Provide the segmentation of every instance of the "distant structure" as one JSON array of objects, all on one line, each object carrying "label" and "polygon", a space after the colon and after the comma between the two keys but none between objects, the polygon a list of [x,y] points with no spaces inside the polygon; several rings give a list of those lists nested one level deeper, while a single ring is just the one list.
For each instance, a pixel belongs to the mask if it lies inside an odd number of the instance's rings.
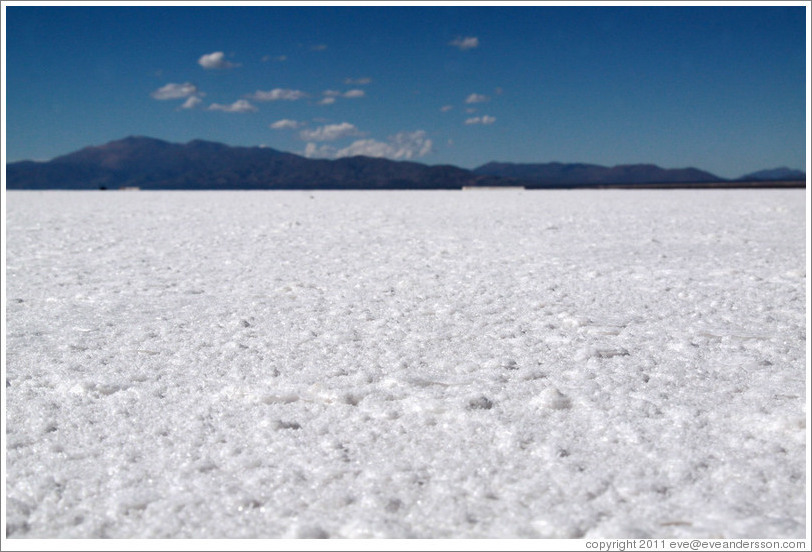
[{"label": "distant structure", "polygon": [[512,191],[519,191],[527,189],[523,186],[463,186],[461,191],[478,191],[482,190],[491,191],[501,191],[505,190]]},{"label": "distant structure", "polygon": [[124,186],[119,188],[120,191],[140,191],[141,189],[140,187],[134,186]]}]

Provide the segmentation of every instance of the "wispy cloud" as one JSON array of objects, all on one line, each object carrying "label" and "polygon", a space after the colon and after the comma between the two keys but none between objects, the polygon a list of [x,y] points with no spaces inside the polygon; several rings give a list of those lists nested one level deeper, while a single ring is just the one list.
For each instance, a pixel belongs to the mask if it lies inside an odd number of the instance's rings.
[{"label": "wispy cloud", "polygon": [[334,158],[348,157],[362,155],[372,157],[378,157],[396,160],[410,159],[422,157],[432,152],[432,142],[423,130],[418,130],[413,132],[402,132],[389,137],[386,142],[370,139],[357,140],[345,148],[337,148],[327,145],[318,145],[312,142],[308,143],[303,154],[307,157]]},{"label": "wispy cloud", "polygon": [[451,105],[446,105],[440,108],[441,113],[442,112],[447,112],[453,109],[453,106]]},{"label": "wispy cloud", "polygon": [[331,90],[326,90],[322,93],[324,97],[317,103],[320,105],[330,105],[335,103],[338,98],[344,98],[349,99],[365,97],[366,95],[365,91],[361,89],[353,89],[343,92],[342,91],[329,89]]},{"label": "wispy cloud", "polygon": [[372,79],[368,77],[363,77],[355,79],[351,78],[346,78],[344,81],[345,84],[350,85],[366,85],[371,83]]},{"label": "wispy cloud", "polygon": [[327,45],[323,44],[315,44],[317,45],[312,45],[310,48],[311,51],[323,51],[327,49]]},{"label": "wispy cloud", "polygon": [[282,100],[293,101],[298,100],[307,96],[305,92],[298,90],[276,88],[268,91],[263,91],[257,90],[255,93],[245,96],[256,101],[275,101]]},{"label": "wispy cloud", "polygon": [[194,84],[187,82],[182,84],[173,83],[169,83],[150,94],[153,99],[160,100],[166,100],[186,98],[199,93],[198,89]]},{"label": "wispy cloud", "polygon": [[199,58],[198,62],[204,69],[211,70],[220,70],[232,68],[238,65],[226,60],[224,52],[219,51],[204,55]]},{"label": "wispy cloud", "polygon": [[470,50],[479,46],[479,41],[477,37],[459,37],[449,43],[449,45],[456,47],[462,51]]},{"label": "wispy cloud", "polygon": [[305,141],[332,141],[349,136],[359,136],[361,133],[356,126],[347,122],[343,122],[338,124],[325,125],[312,130],[304,130],[300,132],[300,138]]},{"label": "wispy cloud", "polygon": [[364,90],[360,89],[354,89],[343,92],[336,90],[325,90],[322,94],[326,97],[335,98],[339,97],[348,98],[356,98],[363,97],[366,95]]},{"label": "wispy cloud", "polygon": [[306,123],[288,119],[283,119],[273,123],[269,125],[271,129],[279,130],[294,129],[294,130],[300,128]]},{"label": "wispy cloud", "polygon": [[485,95],[480,94],[472,93],[465,99],[465,103],[469,104],[476,103],[480,103],[488,101],[489,97]]},{"label": "wispy cloud", "polygon": [[287,60],[287,56],[286,55],[282,55],[274,56],[266,55],[261,58],[261,62],[275,61],[279,62],[283,62]]},{"label": "wispy cloud", "polygon": [[194,108],[204,101],[200,97],[196,96],[190,96],[180,107],[180,109],[190,109]]},{"label": "wispy cloud", "polygon": [[208,110],[229,112],[238,113],[244,113],[257,111],[256,107],[246,100],[241,99],[231,104],[221,104],[213,103],[207,108]]},{"label": "wispy cloud", "polygon": [[479,124],[487,125],[492,124],[496,121],[496,118],[488,115],[484,115],[480,117],[479,116],[466,119],[465,123],[466,125]]}]

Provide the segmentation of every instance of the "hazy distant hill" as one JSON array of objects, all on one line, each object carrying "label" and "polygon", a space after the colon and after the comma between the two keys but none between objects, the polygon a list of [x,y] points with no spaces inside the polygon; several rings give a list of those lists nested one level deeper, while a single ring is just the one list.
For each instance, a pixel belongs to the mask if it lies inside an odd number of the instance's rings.
[{"label": "hazy distant hill", "polygon": [[736,180],[747,181],[781,181],[802,180],[806,180],[806,175],[803,171],[793,170],[786,167],[782,167],[778,168],[759,171],[742,176]]},{"label": "hazy distant hill", "polygon": [[429,166],[417,163],[359,156],[334,160],[312,159],[268,148],[254,147],[233,147],[218,143],[196,140],[182,145],[145,137],[129,137],[100,146],[89,147],[45,162],[24,161],[7,165],[7,189],[117,189],[123,187],[137,187],[144,189],[434,189],[482,186],[517,185],[508,179],[480,175],[452,166]]},{"label": "hazy distant hill", "polygon": [[592,164],[566,164],[562,163],[524,164],[491,162],[473,170],[474,174],[507,177],[525,180],[541,185],[585,185],[618,184],[722,182],[724,180],[710,173],[693,168],[677,169],[665,169],[649,164],[623,165],[608,167]]}]

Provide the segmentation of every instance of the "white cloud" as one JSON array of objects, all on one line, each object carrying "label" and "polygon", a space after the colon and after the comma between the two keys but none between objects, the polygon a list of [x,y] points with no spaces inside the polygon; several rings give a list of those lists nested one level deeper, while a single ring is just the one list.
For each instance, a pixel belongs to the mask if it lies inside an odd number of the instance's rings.
[{"label": "white cloud", "polygon": [[316,45],[312,45],[310,49],[310,50],[315,51],[323,51],[327,49],[327,45],[323,44],[318,44]]},{"label": "white cloud", "polygon": [[191,109],[202,103],[203,100],[197,96],[190,96],[183,104],[179,109]]},{"label": "white cloud", "polygon": [[301,139],[305,141],[331,141],[350,136],[357,136],[362,133],[353,125],[347,122],[343,122],[338,124],[325,125],[312,130],[303,130],[300,134]]},{"label": "white cloud", "polygon": [[335,97],[326,97],[324,98],[317,103],[320,105],[329,105],[335,103]]},{"label": "white cloud", "polygon": [[473,93],[466,98],[465,103],[471,104],[472,103],[480,103],[488,101],[489,97],[485,95]]},{"label": "white cloud", "polygon": [[279,130],[292,129],[297,129],[302,127],[305,123],[293,120],[287,119],[283,119],[273,123],[269,125],[271,129]]},{"label": "white cloud", "polygon": [[453,109],[453,106],[451,105],[446,105],[442,107],[439,109],[443,112],[447,112]]},{"label": "white cloud", "polygon": [[325,90],[323,93],[324,96],[328,98],[335,98],[339,97],[348,98],[357,98],[365,96],[365,91],[360,89],[354,89],[343,92],[336,90]]},{"label": "white cloud", "polygon": [[263,62],[267,62],[272,60],[275,61],[279,62],[283,62],[287,60],[287,56],[286,55],[282,55],[274,56],[266,55],[261,58],[262,63]]},{"label": "white cloud", "polygon": [[[409,159],[422,157],[432,152],[432,141],[427,136],[425,131],[418,130],[413,132],[401,132],[388,138],[385,148],[380,148],[379,143],[373,144],[369,140],[356,142],[348,148],[339,151],[340,156],[353,155],[366,155],[396,159]],[[362,145],[358,142],[368,142]]]},{"label": "white cloud", "polygon": [[207,109],[210,110],[222,111],[227,112],[244,113],[257,111],[256,107],[246,100],[237,100],[236,102],[227,105],[214,103],[210,105]]},{"label": "white cloud", "polygon": [[475,48],[479,46],[479,41],[477,37],[466,37],[462,38],[458,38],[450,42],[449,45],[454,46],[458,48],[462,51],[464,51]]},{"label": "white cloud", "polygon": [[326,145],[319,146],[312,142],[308,142],[302,155],[309,158],[335,158],[336,148]]},{"label": "white cloud", "polygon": [[344,83],[348,85],[365,85],[371,83],[372,79],[368,77],[361,78],[354,79],[350,78],[346,78]]},{"label": "white cloud", "polygon": [[213,70],[221,70],[235,67],[237,65],[225,60],[225,53],[217,51],[210,54],[205,54],[199,58],[198,62],[204,69]]},{"label": "white cloud", "polygon": [[349,157],[362,155],[372,157],[390,157],[393,152],[393,148],[390,144],[372,139],[365,139],[355,141],[347,147],[337,150],[334,157]]},{"label": "white cloud", "polygon": [[307,157],[338,158],[362,155],[372,157],[378,157],[396,160],[419,158],[432,152],[432,142],[426,135],[425,131],[419,130],[412,132],[402,132],[392,136],[385,142],[372,139],[357,140],[345,148],[337,148],[327,145],[318,145],[312,142],[308,143],[303,154]]},{"label": "white cloud", "polygon": [[305,92],[298,90],[276,88],[268,91],[263,91],[257,90],[255,93],[245,96],[251,99],[258,101],[274,101],[283,100],[294,101],[308,96]]},{"label": "white cloud", "polygon": [[482,115],[484,116],[466,119],[465,123],[466,125],[477,124],[489,125],[495,122],[497,118],[486,115]]},{"label": "white cloud", "polygon": [[191,83],[187,82],[182,84],[173,83],[169,83],[151,93],[151,97],[157,100],[165,100],[186,98],[198,93],[197,87]]}]

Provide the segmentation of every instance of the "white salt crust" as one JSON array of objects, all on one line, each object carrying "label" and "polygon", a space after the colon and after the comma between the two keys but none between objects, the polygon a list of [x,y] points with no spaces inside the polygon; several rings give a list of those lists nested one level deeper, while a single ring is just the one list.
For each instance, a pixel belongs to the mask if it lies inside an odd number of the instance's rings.
[{"label": "white salt crust", "polygon": [[806,282],[804,190],[700,191],[256,192],[7,192],[6,530],[10,538],[277,538],[479,538],[718,537],[803,538],[805,534],[805,456]]}]

